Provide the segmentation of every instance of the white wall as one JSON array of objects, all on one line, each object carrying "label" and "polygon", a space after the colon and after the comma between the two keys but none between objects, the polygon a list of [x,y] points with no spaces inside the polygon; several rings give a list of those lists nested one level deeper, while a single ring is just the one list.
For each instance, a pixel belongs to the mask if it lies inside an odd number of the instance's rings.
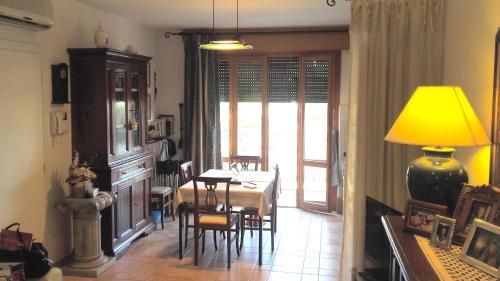
[{"label": "white wall", "polygon": [[[55,140],[50,135],[50,111],[63,110],[70,112],[70,105],[58,106],[51,105],[51,86],[50,65],[69,61],[66,49],[73,47],[94,47],[93,32],[96,28],[99,21],[102,21],[103,26],[110,34],[110,47],[123,51],[128,44],[134,45],[141,54],[155,57],[155,31],[137,25],[130,20],[97,10],[74,0],[53,0],[56,26],[46,31],[36,32],[0,25],[0,40],[7,40],[39,45],[41,50],[42,86],[42,116],[38,117],[43,120],[44,164],[44,181],[32,189],[43,187],[44,191],[42,198],[36,198],[37,202],[29,201],[23,194],[19,194],[18,200],[11,204],[22,204],[27,208],[36,208],[38,202],[42,202],[42,209],[37,211],[38,216],[24,218],[28,223],[23,224],[22,229],[29,232],[34,230],[40,221],[43,229],[36,239],[45,243],[51,258],[55,260],[61,259],[71,251],[70,226],[70,221],[67,215],[61,215],[54,208],[54,204],[68,193],[68,187],[64,181],[67,176],[71,158],[71,132]],[[14,168],[17,159],[4,159],[1,168],[9,168],[11,163]],[[1,205],[0,214],[12,207],[8,205]],[[28,171],[12,171],[13,178],[18,173],[24,173]],[[6,105],[0,101],[0,110]],[[4,189],[0,189],[0,196],[3,196]],[[153,61],[151,69],[155,69],[155,62]],[[0,137],[0,146],[5,145]],[[9,219],[2,217],[2,222]],[[0,186],[4,182],[0,178]],[[11,71],[16,71],[15,65]],[[18,110],[24,110],[21,105]]]},{"label": "white wall", "polygon": [[[458,0],[448,1],[448,10],[445,43],[444,84],[455,85],[461,85],[487,132],[491,131],[491,115],[493,90],[495,34],[500,26],[500,0],[480,0],[476,1]],[[456,158],[464,162],[469,174],[469,181],[473,184],[483,184],[488,183],[489,167],[489,147],[481,148],[457,148]]]},{"label": "white wall", "polygon": [[[172,137],[177,146],[180,138],[180,116],[179,103],[183,103],[184,91],[184,46],[182,36],[172,36],[168,39],[164,37],[164,32],[160,31],[156,33],[156,43],[157,63],[158,67],[157,72],[158,83],[157,81],[158,93],[155,109],[156,114],[174,114],[174,133]],[[178,149],[177,154],[173,159],[182,159],[182,150]]]}]

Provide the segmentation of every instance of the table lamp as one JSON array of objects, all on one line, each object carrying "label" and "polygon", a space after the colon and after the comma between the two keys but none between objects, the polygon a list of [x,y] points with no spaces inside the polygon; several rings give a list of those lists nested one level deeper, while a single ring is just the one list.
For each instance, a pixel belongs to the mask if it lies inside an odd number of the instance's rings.
[{"label": "table lamp", "polygon": [[385,137],[386,141],[397,143],[423,146],[424,155],[412,161],[409,165],[406,176],[406,185],[411,198],[441,205],[448,206],[448,211],[452,214],[460,195],[463,184],[468,182],[468,175],[462,163],[452,157],[455,146],[470,147],[489,145],[490,140],[464,93],[460,87],[444,86],[422,86],[417,88],[410,99]]}]

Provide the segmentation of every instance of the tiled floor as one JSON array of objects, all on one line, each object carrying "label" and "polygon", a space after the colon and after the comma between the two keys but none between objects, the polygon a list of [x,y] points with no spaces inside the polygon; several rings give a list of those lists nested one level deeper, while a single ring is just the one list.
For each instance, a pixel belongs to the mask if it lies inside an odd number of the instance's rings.
[{"label": "tiled floor", "polygon": [[[264,232],[264,244],[263,265],[258,267],[258,232],[252,239],[247,229],[241,257],[237,257],[234,242],[231,260],[231,269],[226,269],[226,241],[218,234],[217,240],[218,250],[214,250],[212,234],[207,232],[206,247],[205,252],[200,259],[200,267],[193,266],[193,242],[191,234],[184,259],[179,260],[177,247],[178,223],[169,221],[164,230],[159,230],[148,236],[135,242],[125,255],[96,280],[142,280],[146,281],[173,280],[191,281],[195,280],[212,281],[226,280],[265,281],[286,280],[284,281],[338,280],[340,264],[342,233],[342,217],[335,215],[329,215],[307,212],[293,208],[278,208],[278,230],[275,240],[275,251],[271,253],[270,232]],[[90,281],[92,278],[64,277],[64,281]]]}]

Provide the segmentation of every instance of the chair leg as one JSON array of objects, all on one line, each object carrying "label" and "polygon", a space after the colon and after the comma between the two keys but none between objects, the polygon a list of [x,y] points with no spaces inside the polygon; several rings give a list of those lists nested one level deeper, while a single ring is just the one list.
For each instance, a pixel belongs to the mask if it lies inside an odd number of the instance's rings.
[{"label": "chair leg", "polygon": [[245,223],[244,214],[241,215],[242,218],[244,218],[240,220],[241,228],[241,236],[239,248],[241,252],[241,250],[243,245],[245,230]]},{"label": "chair leg", "polygon": [[213,230],[213,238],[215,250],[219,249],[217,247],[217,231],[215,230]]},{"label": "chair leg", "polygon": [[231,230],[230,228],[227,232],[227,239],[226,237],[227,243],[227,268],[230,268],[231,266]]},{"label": "chair leg", "polygon": [[202,230],[202,254],[204,254],[205,246],[205,230]]},{"label": "chair leg", "polygon": [[250,221],[250,231],[252,239],[253,237],[253,228],[255,227],[253,217],[254,219],[253,215],[249,215]]},{"label": "chair leg", "polygon": [[160,200],[161,216],[161,224],[163,230],[164,228],[164,221],[165,211],[164,200],[164,196],[161,196]]},{"label": "chair leg", "polygon": [[276,234],[277,230],[277,206],[275,206],[274,209],[274,231]]},{"label": "chair leg", "polygon": [[188,233],[189,214],[189,212],[185,212],[185,222],[184,231],[185,229],[184,233],[185,243],[184,247],[187,247]]},{"label": "chair leg", "polygon": [[275,215],[271,214],[271,232],[270,230],[271,234],[271,250],[274,251],[274,241],[275,229],[274,231],[275,227],[275,221],[274,216]]},{"label": "chair leg", "polygon": [[240,235],[240,223],[239,218],[236,224],[236,247],[238,258],[240,255],[239,241]]},{"label": "chair leg", "polygon": [[262,238],[263,232],[263,222],[261,217],[259,215],[259,221],[258,219],[259,227],[259,264],[261,267],[262,263],[262,244],[263,236]]},{"label": "chair leg", "polygon": [[221,233],[223,237],[223,239],[226,239],[225,231],[221,231]]},{"label": "chair leg", "polygon": [[175,220],[175,216],[174,203],[173,203],[175,199],[174,198],[174,194],[172,191],[171,196],[170,211],[172,219],[173,219],[174,222]]},{"label": "chair leg", "polygon": [[195,239],[194,244],[194,265],[197,266],[198,264],[198,257],[199,239],[199,229],[200,228],[196,227],[194,229],[194,235]]}]

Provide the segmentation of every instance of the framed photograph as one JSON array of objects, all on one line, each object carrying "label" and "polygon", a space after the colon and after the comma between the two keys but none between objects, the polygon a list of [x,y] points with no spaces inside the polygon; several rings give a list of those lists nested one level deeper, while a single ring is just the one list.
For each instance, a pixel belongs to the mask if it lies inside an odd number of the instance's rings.
[{"label": "framed photograph", "polygon": [[174,115],[164,115],[160,114],[159,117],[160,119],[164,119],[165,121],[165,126],[164,131],[165,133],[165,137],[171,137],[174,133]]},{"label": "framed photograph", "polygon": [[483,221],[478,219],[475,219],[467,235],[460,257],[463,261],[497,278],[500,278],[499,265],[500,267],[500,227]]},{"label": "framed photograph", "polygon": [[406,211],[405,213],[403,230],[407,232],[413,233],[429,237],[433,229],[437,214],[438,215],[446,216],[447,212],[447,207],[417,200],[409,199],[407,203]]},{"label": "framed photograph", "polygon": [[498,211],[500,204],[500,193],[496,188],[487,185],[479,186],[464,185],[462,192],[459,199],[455,210],[454,217],[457,221],[456,226],[456,241],[459,243],[463,243],[472,226],[475,219],[478,219],[498,225],[500,224]]},{"label": "framed photograph", "polygon": [[147,96],[146,113],[146,118],[149,120],[153,119],[152,118],[152,99],[151,94],[148,93]]},{"label": "framed photograph", "polygon": [[431,244],[447,250],[450,249],[454,231],[456,220],[451,218],[443,217],[445,216],[436,215],[433,228],[430,239]]}]

